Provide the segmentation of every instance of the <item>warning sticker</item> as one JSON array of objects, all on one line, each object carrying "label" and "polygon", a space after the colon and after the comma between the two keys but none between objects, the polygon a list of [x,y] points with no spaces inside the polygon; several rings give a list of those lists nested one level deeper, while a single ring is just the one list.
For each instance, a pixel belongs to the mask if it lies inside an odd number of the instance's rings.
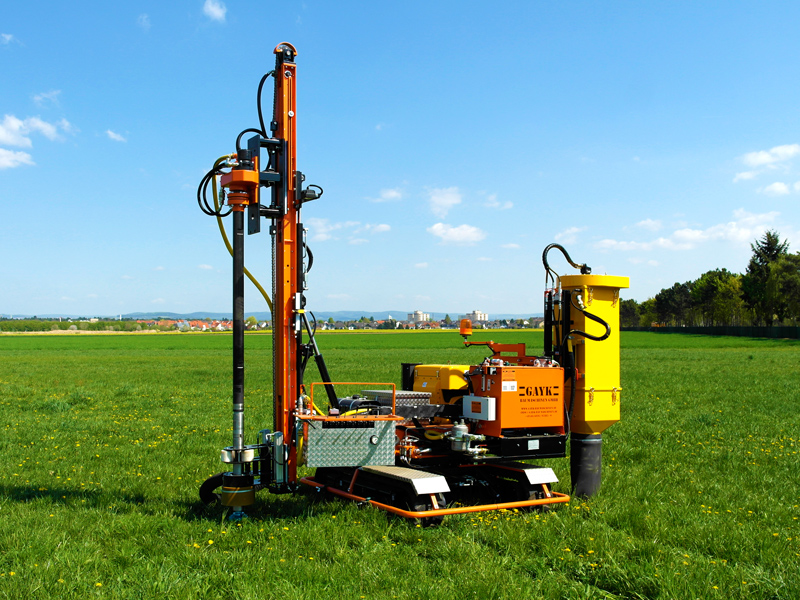
[{"label": "warning sticker", "polygon": [[502,392],[513,392],[517,391],[517,382],[515,381],[502,381]]}]

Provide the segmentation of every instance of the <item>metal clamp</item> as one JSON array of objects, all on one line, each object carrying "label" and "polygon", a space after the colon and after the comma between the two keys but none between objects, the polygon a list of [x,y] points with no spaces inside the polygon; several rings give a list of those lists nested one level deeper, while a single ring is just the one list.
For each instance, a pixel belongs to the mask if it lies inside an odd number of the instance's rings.
[{"label": "metal clamp", "polygon": [[238,449],[233,447],[225,447],[221,452],[221,462],[228,464],[237,464],[252,463],[255,457],[255,453],[253,447],[247,447]]},{"label": "metal clamp", "polygon": [[617,392],[621,390],[615,387],[611,389],[611,404],[613,407],[616,403],[617,401]]},{"label": "metal clamp", "polygon": [[594,398],[594,389],[593,387],[588,390],[589,391],[589,395],[588,404],[591,406],[593,404]]}]

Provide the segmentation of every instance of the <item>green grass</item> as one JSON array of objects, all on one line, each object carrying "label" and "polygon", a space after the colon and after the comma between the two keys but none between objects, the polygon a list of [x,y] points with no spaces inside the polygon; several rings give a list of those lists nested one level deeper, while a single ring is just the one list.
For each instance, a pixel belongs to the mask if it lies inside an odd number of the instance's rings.
[{"label": "green grass", "polygon": [[[503,512],[448,517],[439,529],[423,529],[368,507],[321,498],[309,491],[287,497],[260,492],[249,519],[237,526],[227,521],[219,508],[206,509],[197,502],[197,487],[209,474],[222,470],[218,450],[230,444],[230,335],[0,335],[0,519],[0,598],[405,598],[800,598],[800,342],[640,333],[624,333],[622,338],[623,420],[605,433],[602,493],[587,502],[575,501],[550,513]],[[319,343],[335,380],[400,381],[399,362],[471,362],[484,356],[482,348],[462,349],[457,333],[373,333],[320,334]],[[247,335],[247,430],[270,427],[270,336]],[[541,346],[540,332],[491,332],[496,341],[527,341],[533,349]],[[562,479],[556,491],[569,491],[568,459],[546,461]],[[488,339],[488,333],[476,332],[474,339]]]}]

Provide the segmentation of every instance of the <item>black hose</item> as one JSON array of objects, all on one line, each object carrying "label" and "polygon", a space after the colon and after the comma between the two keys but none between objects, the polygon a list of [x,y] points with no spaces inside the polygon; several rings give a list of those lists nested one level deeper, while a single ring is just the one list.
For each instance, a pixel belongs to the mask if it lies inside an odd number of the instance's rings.
[{"label": "black hose", "polygon": [[310,272],[314,262],[314,259],[313,254],[308,245],[305,245],[305,249],[308,256],[308,264],[306,268],[306,273]]},{"label": "black hose", "polygon": [[207,188],[209,184],[221,171],[218,168],[210,170],[202,179],[198,187],[197,197],[199,206],[203,213],[209,216],[226,216],[221,213],[221,208],[218,210],[210,206],[207,196]]},{"label": "black hose", "polygon": [[311,316],[313,322],[313,326],[311,330],[310,336],[313,337],[315,336],[317,328],[317,320],[313,312],[309,311],[308,311]]},{"label": "black hose", "polygon": [[551,249],[555,248],[561,251],[564,256],[571,266],[580,270],[582,274],[591,274],[591,269],[585,264],[578,264],[573,261],[564,247],[559,244],[553,243],[550,244],[544,249],[542,257],[543,263],[547,271],[551,271],[551,270],[547,261],[547,255]]},{"label": "black hose", "polygon": [[221,169],[218,167],[211,170],[202,178],[198,188],[197,197],[199,206],[202,212],[209,216],[215,216],[224,217],[228,215],[232,212],[232,208],[226,212],[223,212],[224,203],[221,203],[219,209],[213,208],[210,205],[208,201],[207,192],[208,185],[212,182],[213,178],[222,173]]},{"label": "black hose", "polygon": [[570,302],[573,308],[581,312],[587,318],[598,323],[606,328],[606,332],[600,336],[595,336],[579,330],[570,330],[566,335],[562,343],[566,341],[566,337],[572,334],[576,334],[594,341],[603,341],[609,337],[611,333],[610,325],[600,318],[577,306],[571,298]]},{"label": "black hose", "polygon": [[269,137],[267,134],[262,111],[262,102],[261,100],[263,87],[268,77],[274,75],[275,71],[273,70],[266,73],[262,78],[259,83],[257,94],[257,106],[259,122],[261,129],[260,134],[265,138]]},{"label": "black hose", "polygon": [[575,268],[580,270],[581,274],[591,274],[591,268],[585,264],[578,264],[573,261],[564,247],[556,243],[552,243],[545,247],[542,255],[542,259],[546,274],[546,288],[548,279],[552,280],[554,282],[558,277],[548,264],[547,257],[548,252],[554,248],[560,250],[570,265]]},{"label": "black hose", "polygon": [[573,414],[575,402],[575,390],[577,385],[576,368],[577,363],[576,350],[573,346],[572,355],[572,364],[570,378],[571,381],[570,400],[567,412],[566,427],[566,434],[568,437],[571,432],[571,421]]},{"label": "black hose", "polygon": [[245,133],[255,133],[260,135],[263,137],[267,137],[263,132],[257,129],[253,128],[247,128],[240,133],[237,137],[236,141],[236,145],[237,155],[241,148],[241,139]]}]

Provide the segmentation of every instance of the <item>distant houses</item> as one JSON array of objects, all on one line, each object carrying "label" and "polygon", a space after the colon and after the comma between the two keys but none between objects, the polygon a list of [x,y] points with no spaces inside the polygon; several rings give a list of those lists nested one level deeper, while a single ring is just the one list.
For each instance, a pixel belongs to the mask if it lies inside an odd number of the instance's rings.
[{"label": "distant houses", "polygon": [[158,320],[137,320],[137,323],[147,328],[170,329],[176,329],[182,331],[229,331],[233,329],[233,320],[182,320],[160,319]]},{"label": "distant houses", "polygon": [[[233,330],[233,321],[229,319],[134,319],[108,320],[95,318],[65,319],[53,318],[13,319],[0,317],[0,331],[43,331],[68,330],[120,332],[137,331],[226,332]],[[476,311],[452,320],[448,314],[444,319],[431,319],[429,313],[417,311],[408,314],[413,318],[405,320],[396,320],[390,316],[386,319],[375,319],[371,316],[363,316],[356,320],[320,320],[315,327],[319,331],[419,330],[459,329],[459,318],[472,316],[487,317],[484,321],[472,320],[474,329],[493,329],[540,328],[544,325],[542,317],[531,317],[527,319],[502,319],[488,320],[488,314]],[[261,321],[250,315],[245,321],[245,329],[249,331],[262,331],[271,329],[271,321]]]}]

